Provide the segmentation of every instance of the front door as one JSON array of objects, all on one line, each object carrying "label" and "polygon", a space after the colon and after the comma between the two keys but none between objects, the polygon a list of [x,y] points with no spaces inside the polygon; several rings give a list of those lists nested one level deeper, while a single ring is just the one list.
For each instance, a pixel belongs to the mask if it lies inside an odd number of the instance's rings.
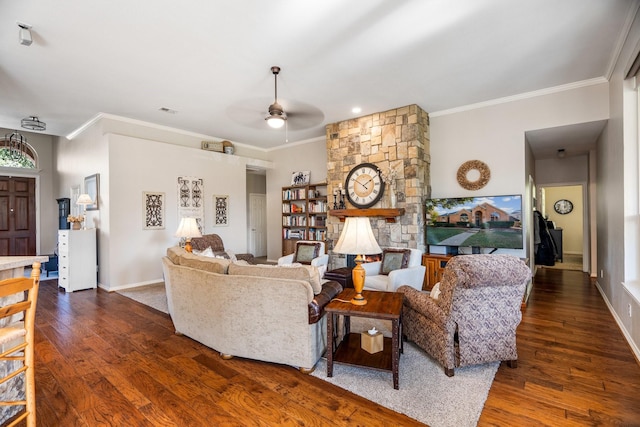
[{"label": "front door", "polygon": [[36,255],[36,219],[35,196],[35,178],[0,176],[0,256],[17,256]]}]

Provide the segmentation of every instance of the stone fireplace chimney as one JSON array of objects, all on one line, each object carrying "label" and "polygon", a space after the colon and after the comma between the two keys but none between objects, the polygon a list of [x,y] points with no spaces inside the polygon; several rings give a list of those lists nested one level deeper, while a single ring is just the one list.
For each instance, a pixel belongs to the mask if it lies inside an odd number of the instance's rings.
[{"label": "stone fireplace chimney", "polygon": [[[395,218],[396,222],[390,224],[385,217],[371,216],[370,218],[375,237],[381,247],[400,247],[425,249],[424,219],[424,202],[430,195],[429,115],[417,105],[409,105],[404,107],[327,125],[326,129],[327,151],[327,191],[330,196],[340,183],[345,187],[345,179],[352,168],[361,163],[374,163],[385,174],[392,168],[397,172],[395,185],[397,198],[397,208],[404,208],[404,215]],[[329,215],[327,222],[327,246],[330,251],[339,238],[343,225],[338,217]],[[384,196],[372,209],[389,207],[389,192],[386,188]],[[344,256],[337,260],[337,256],[332,256],[330,268],[337,268],[345,265]],[[347,209],[353,209],[346,199]]]}]

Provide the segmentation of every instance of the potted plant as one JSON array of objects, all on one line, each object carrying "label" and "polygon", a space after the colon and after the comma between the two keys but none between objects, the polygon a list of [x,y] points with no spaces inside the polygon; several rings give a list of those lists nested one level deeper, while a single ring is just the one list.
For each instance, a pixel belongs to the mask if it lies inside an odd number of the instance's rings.
[{"label": "potted plant", "polygon": [[77,230],[81,229],[81,225],[83,221],[83,217],[82,216],[78,216],[68,215],[67,220],[67,222],[71,223],[71,227],[73,230]]}]

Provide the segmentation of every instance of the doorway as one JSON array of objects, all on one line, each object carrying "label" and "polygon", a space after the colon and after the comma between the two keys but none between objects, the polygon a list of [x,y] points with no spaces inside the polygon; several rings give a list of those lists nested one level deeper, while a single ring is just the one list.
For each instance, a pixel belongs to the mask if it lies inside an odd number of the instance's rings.
[{"label": "doorway", "polygon": [[36,255],[36,215],[35,196],[36,178],[0,176],[0,256],[19,256]]},{"label": "doorway", "polygon": [[585,206],[585,186],[581,184],[574,185],[562,185],[541,187],[540,192],[541,206],[544,217],[548,219],[550,225],[557,231],[554,237],[562,240],[557,245],[560,251],[560,260],[552,268],[589,272],[589,233],[587,225]]},{"label": "doorway", "polygon": [[266,194],[261,194],[251,193],[249,196],[249,252],[253,254],[256,257],[265,257],[267,254],[266,215]]}]

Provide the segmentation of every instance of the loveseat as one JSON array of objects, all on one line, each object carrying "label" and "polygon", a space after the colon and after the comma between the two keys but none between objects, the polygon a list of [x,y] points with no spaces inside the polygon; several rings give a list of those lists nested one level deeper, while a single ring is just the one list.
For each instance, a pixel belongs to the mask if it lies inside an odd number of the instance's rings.
[{"label": "loveseat", "polygon": [[326,349],[326,317],[323,307],[343,289],[338,282],[322,280],[310,273],[315,267],[298,266],[287,267],[252,265],[241,262],[234,263],[227,259],[210,258],[190,253],[179,247],[171,247],[162,261],[169,311],[176,331],[220,352],[224,358],[235,356],[295,366],[303,372],[311,372]]}]

